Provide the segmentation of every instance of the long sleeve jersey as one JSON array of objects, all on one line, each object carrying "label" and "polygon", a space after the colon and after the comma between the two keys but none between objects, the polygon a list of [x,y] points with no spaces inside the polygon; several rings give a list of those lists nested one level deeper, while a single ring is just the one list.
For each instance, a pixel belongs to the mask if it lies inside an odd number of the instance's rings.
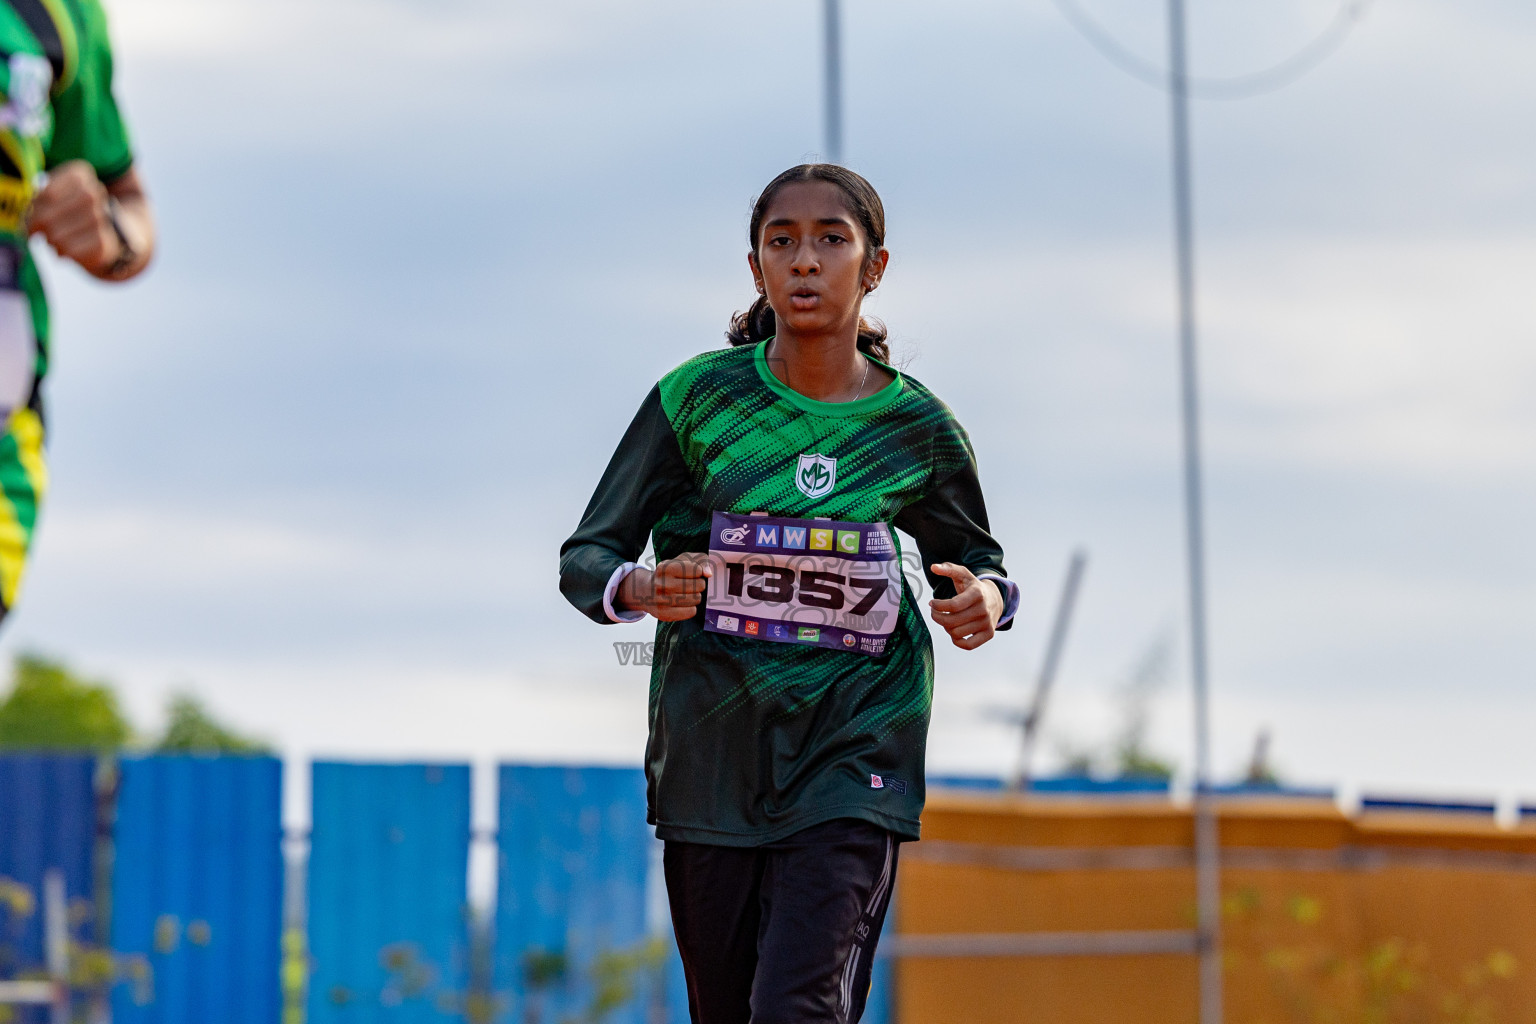
[{"label": "long sleeve jersey", "polygon": [[[953,596],[953,584],[927,567],[949,561],[996,580],[1005,597],[1004,629],[1017,607],[1017,588],[1005,578],[1001,548],[991,536],[970,441],[950,410],[916,379],[886,367],[895,380],[871,396],[843,404],[810,400],[779,381],[766,363],[764,343],[708,352],[684,363],[653,387],[617,448],[576,531],[561,548],[559,585],[572,604],[598,623],[638,619],[613,607],[615,589],[651,540],[657,561],[710,549],[711,514],[717,512],[891,524],[916,540],[928,586],[937,598]],[[904,577],[899,613],[883,656],[782,643],[705,630],[703,603],[693,619],[657,624],[651,681],[646,765],[650,819],[662,839],[732,846],[759,846],[836,817],[864,819],[908,839],[917,839],[924,796],[924,759],[934,676],[931,640],[909,580]]]}]

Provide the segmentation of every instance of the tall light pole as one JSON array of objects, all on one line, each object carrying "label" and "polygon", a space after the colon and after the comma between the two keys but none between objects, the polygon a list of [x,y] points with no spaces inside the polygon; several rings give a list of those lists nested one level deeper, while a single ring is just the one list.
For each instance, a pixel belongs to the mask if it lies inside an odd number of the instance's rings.
[{"label": "tall light pole", "polygon": [[1168,0],[1169,84],[1170,99],[1182,409],[1182,421],[1191,672],[1194,692],[1196,758],[1194,788],[1194,816],[1197,895],[1197,934],[1201,1024],[1221,1024],[1223,996],[1221,959],[1219,833],[1211,781],[1203,509],[1197,369],[1194,248],[1189,121],[1189,107],[1184,0]]},{"label": "tall light pole", "polygon": [[[1194,250],[1189,119],[1190,78],[1187,72],[1185,0],[1168,0],[1168,69],[1163,72],[1118,43],[1076,0],[1054,0],[1068,21],[1110,61],[1139,80],[1167,88],[1170,98],[1178,308],[1191,673],[1195,711],[1195,767],[1194,812],[1198,911],[1197,946],[1200,956],[1200,1024],[1222,1024],[1222,1003],[1219,827],[1211,784],[1210,725],[1202,481],[1200,455]],[[1284,87],[1318,66],[1334,52],[1363,17],[1374,0],[1341,0],[1334,21],[1319,35],[1284,60],[1256,73],[1200,83],[1208,95],[1239,99]]]},{"label": "tall light pole", "polygon": [[824,158],[828,163],[838,164],[842,163],[842,109],[841,42],[839,0],[823,0],[824,12]]}]

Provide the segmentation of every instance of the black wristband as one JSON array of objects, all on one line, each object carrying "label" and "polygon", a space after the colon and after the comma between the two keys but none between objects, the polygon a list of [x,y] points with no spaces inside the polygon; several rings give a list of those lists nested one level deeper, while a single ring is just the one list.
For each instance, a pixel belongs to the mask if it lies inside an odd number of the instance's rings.
[{"label": "black wristband", "polygon": [[120,244],[121,253],[105,272],[106,277],[117,277],[137,260],[138,254],[134,249],[120,221],[120,206],[115,198],[109,196],[107,204],[108,219]]}]

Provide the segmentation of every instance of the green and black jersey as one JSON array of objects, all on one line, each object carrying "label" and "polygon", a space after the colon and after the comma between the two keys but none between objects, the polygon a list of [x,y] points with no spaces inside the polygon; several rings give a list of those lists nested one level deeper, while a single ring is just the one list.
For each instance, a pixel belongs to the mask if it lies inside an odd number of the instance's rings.
[{"label": "green and black jersey", "polygon": [[[597,622],[633,620],[611,606],[617,585],[652,539],[657,560],[708,550],[712,512],[890,523],[916,539],[924,568],[947,560],[995,578],[1005,595],[1007,621],[1017,606],[1017,588],[1005,578],[1000,547],[990,535],[970,441],[948,408],[919,382],[887,367],[896,379],[872,396],[843,404],[814,401],[788,388],[767,367],[764,344],[708,352],[667,374],[647,396],[605,472],[578,528],[561,549],[561,590],[575,606]],[[884,656],[780,643],[704,630],[703,607],[691,621],[658,624],[652,671],[646,763],[651,819],[663,839],[736,846],[765,844],[826,820],[845,817],[867,820],[906,838],[917,838],[924,797],[924,757],[932,694],[933,656],[929,631],[910,586],[904,581],[899,617]],[[950,580],[927,574],[938,597],[952,596]],[[827,475],[800,478],[806,466],[822,467]]]}]

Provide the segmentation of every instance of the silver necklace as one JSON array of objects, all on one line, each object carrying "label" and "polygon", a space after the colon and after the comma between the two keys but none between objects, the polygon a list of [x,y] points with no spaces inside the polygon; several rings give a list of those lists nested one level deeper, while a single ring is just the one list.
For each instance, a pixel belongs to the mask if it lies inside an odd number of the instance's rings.
[{"label": "silver necklace", "polygon": [[[863,392],[868,380],[872,360],[866,354],[865,359],[864,375],[862,376],[860,386],[853,399],[848,401],[856,401],[862,397]],[[769,345],[776,347],[777,343],[776,337]]]},{"label": "silver necklace", "polygon": [[864,372],[859,389],[852,401],[856,401],[862,396],[865,385],[866,387],[870,369],[871,361],[866,355],[865,360],[865,367]]}]

